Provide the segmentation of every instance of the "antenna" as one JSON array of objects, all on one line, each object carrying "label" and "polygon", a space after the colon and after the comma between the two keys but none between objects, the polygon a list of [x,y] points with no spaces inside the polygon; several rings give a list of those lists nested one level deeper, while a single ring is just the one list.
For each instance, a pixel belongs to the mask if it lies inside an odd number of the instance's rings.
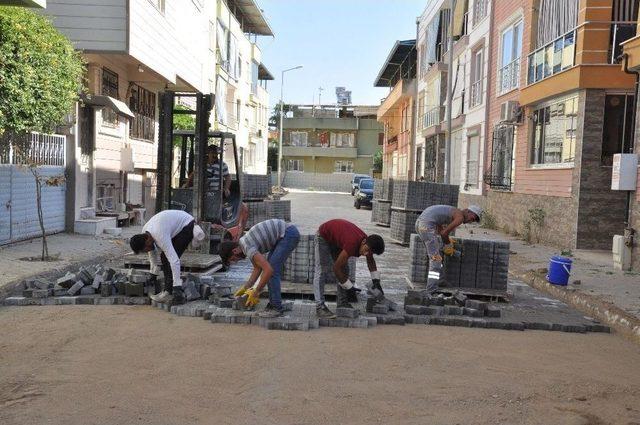
[{"label": "antenna", "polygon": [[322,104],[321,102],[321,98],[322,92],[324,89],[321,87],[318,88],[319,92],[319,104],[320,108]]}]

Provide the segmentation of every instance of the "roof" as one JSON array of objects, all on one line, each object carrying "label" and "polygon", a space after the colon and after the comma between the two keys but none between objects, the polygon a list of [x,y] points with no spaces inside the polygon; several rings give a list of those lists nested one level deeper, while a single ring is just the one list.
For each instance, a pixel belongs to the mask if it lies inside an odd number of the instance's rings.
[{"label": "roof", "polygon": [[89,94],[82,94],[80,97],[81,101],[86,105],[100,108],[102,107],[106,107],[110,108],[119,115],[121,115],[130,118],[134,118],[134,115],[127,105],[123,102],[110,96]]},{"label": "roof", "polygon": [[258,66],[258,79],[261,80],[274,80],[273,76],[264,64],[260,63]]},{"label": "roof", "polygon": [[374,87],[389,87],[393,85],[391,82],[393,78],[397,73],[402,64],[416,47],[416,39],[411,40],[396,41],[384,64],[374,82]]},{"label": "roof", "polygon": [[254,0],[228,0],[229,9],[234,13],[240,22],[244,32],[260,35],[270,36],[274,36],[274,34],[262,11],[258,6]]}]

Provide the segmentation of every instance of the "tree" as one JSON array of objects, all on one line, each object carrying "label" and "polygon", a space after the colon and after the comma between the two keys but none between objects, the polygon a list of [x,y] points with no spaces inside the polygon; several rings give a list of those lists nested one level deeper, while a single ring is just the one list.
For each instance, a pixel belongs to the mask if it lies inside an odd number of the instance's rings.
[{"label": "tree", "polygon": [[33,176],[36,184],[36,202],[40,227],[42,234],[42,261],[49,259],[41,198],[42,185],[56,186],[64,184],[64,176],[45,177],[40,174],[41,159],[31,151],[29,132],[50,132],[63,122],[65,116],[71,112],[83,85],[84,62],[79,52],[75,51],[70,41],[55,29],[49,19],[23,8],[9,7],[0,7],[0,151],[7,151],[12,147],[17,164],[27,167]]},{"label": "tree", "polygon": [[374,155],[373,161],[374,171],[379,172],[381,172],[383,168],[383,164],[382,151],[380,148]]},{"label": "tree", "polygon": [[[280,117],[280,102],[273,108],[268,124],[270,129],[273,130],[279,131]],[[285,116],[292,111],[292,106],[288,104],[283,104],[283,112]]]},{"label": "tree", "polygon": [[[195,115],[189,114],[173,114],[173,126],[174,130],[195,130],[196,122]],[[172,144],[176,147],[180,147],[183,140],[179,137],[175,137]],[[188,110],[190,109],[182,105],[177,105],[173,108],[176,110]]]}]

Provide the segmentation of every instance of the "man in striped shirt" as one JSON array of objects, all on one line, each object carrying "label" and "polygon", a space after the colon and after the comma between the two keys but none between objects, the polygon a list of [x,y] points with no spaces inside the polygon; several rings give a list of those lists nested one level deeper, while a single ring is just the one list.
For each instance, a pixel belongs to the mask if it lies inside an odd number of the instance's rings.
[{"label": "man in striped shirt", "polygon": [[[272,219],[255,224],[238,242],[221,242],[219,249],[219,254],[224,264],[228,265],[248,257],[253,265],[253,270],[247,282],[235,292],[235,297],[247,296],[246,306],[255,306],[259,301],[259,296],[264,286],[268,284],[269,294],[269,303],[263,312],[258,315],[262,317],[280,317],[283,313],[281,294],[281,274],[283,266],[286,260],[297,245],[300,238],[299,232],[295,225],[287,224],[284,220]],[[255,285],[259,278],[259,283]]]},{"label": "man in striped shirt", "polygon": [[[223,193],[225,198],[229,196],[230,194],[231,177],[226,163],[219,161],[218,148],[216,145],[209,145],[207,148],[207,155],[206,182],[205,189],[210,192],[217,192],[220,186],[221,175],[224,180],[223,185]],[[183,186],[183,188],[191,187],[193,183],[193,173],[191,173],[188,178],[187,182]]]}]

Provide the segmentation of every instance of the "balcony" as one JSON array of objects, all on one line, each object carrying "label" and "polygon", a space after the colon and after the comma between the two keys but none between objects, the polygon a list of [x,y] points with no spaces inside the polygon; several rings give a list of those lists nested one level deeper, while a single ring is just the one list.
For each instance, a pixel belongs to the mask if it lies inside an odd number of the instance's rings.
[{"label": "balcony", "polygon": [[501,95],[515,89],[519,87],[520,67],[520,58],[515,59],[515,60],[501,68],[499,72],[499,78],[498,82],[499,86],[499,94]]},{"label": "balcony", "polygon": [[332,147],[310,146],[283,146],[283,155],[293,157],[320,157],[343,158],[357,158],[357,147]]},{"label": "balcony", "polygon": [[474,107],[480,105],[482,102],[482,89],[483,91],[482,83],[482,79],[480,79],[472,84],[471,86],[470,95],[470,107]]},{"label": "balcony", "polygon": [[415,79],[410,80],[402,79],[397,82],[392,90],[379,107],[377,115],[378,120],[390,114],[397,112],[395,110],[399,102],[409,97],[413,96],[416,89]]},{"label": "balcony", "polygon": [[445,112],[445,106],[437,106],[428,108],[422,117],[422,128],[423,130],[433,126],[439,125],[441,122]]},{"label": "balcony", "polygon": [[358,118],[297,118],[293,118],[285,118],[283,123],[284,129],[303,130],[313,129],[334,130],[347,130],[358,131]]},{"label": "balcony", "polygon": [[623,52],[623,43],[635,37],[637,30],[637,23],[613,23],[611,26],[611,34],[612,42],[609,48],[609,64],[617,64],[622,63],[620,59]]},{"label": "balcony", "polygon": [[575,66],[575,57],[576,31],[575,29],[561,36],[544,46],[537,49],[528,56],[528,84],[532,84],[547,78]]}]

